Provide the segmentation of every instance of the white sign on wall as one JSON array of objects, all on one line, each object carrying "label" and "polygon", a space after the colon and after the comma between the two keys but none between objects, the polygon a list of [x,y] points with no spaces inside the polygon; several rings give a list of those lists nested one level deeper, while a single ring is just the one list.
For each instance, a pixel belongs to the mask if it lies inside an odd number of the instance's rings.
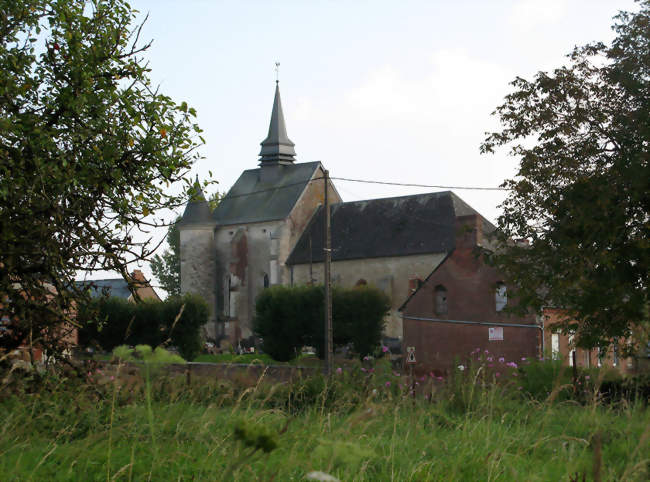
[{"label": "white sign on wall", "polygon": [[489,327],[489,341],[502,341],[503,339],[503,327]]}]

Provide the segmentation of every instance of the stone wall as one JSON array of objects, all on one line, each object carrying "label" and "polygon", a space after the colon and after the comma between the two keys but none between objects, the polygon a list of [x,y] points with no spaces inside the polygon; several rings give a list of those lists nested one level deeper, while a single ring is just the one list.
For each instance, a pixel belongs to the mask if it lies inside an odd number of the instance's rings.
[{"label": "stone wall", "polygon": [[217,311],[215,293],[215,249],[213,228],[209,226],[190,226],[180,228],[181,278],[181,293],[196,293],[203,297],[209,306],[209,317],[208,322],[204,329],[204,336],[212,339],[217,336],[218,327],[216,315]]}]

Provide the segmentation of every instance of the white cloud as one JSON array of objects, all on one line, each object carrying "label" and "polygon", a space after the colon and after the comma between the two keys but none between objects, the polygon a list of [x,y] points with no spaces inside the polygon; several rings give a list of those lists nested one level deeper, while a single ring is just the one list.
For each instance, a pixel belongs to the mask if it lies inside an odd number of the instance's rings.
[{"label": "white cloud", "polygon": [[514,6],[509,17],[509,21],[516,29],[524,31],[532,29],[542,25],[547,25],[556,22],[563,18],[567,12],[568,0],[520,0]]}]

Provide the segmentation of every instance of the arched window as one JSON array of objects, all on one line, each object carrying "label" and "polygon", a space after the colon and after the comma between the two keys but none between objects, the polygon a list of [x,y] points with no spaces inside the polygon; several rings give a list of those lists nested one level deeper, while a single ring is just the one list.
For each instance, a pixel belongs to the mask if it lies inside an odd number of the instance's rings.
[{"label": "arched window", "polygon": [[263,276],[263,286],[264,288],[268,288],[269,286],[269,278],[268,274],[265,273]]},{"label": "arched window", "polygon": [[438,315],[444,315],[448,313],[447,296],[447,291],[445,287],[441,285],[435,287],[434,291],[435,313]]},{"label": "arched window", "polygon": [[507,290],[506,286],[503,282],[499,282],[496,284],[495,297],[495,303],[496,311],[499,312],[503,310],[507,304]]}]

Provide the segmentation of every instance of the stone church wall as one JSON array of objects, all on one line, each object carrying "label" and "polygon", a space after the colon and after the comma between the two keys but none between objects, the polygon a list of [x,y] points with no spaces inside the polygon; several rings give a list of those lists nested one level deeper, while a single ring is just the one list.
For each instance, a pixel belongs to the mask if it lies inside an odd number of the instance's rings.
[{"label": "stone church wall", "polygon": [[209,319],[204,329],[204,337],[209,338],[214,338],[217,330],[216,317],[216,302],[214,290],[215,278],[215,250],[213,228],[207,225],[207,227],[185,228],[180,229],[181,277],[181,293],[196,293],[202,296],[208,304],[210,310]]}]

